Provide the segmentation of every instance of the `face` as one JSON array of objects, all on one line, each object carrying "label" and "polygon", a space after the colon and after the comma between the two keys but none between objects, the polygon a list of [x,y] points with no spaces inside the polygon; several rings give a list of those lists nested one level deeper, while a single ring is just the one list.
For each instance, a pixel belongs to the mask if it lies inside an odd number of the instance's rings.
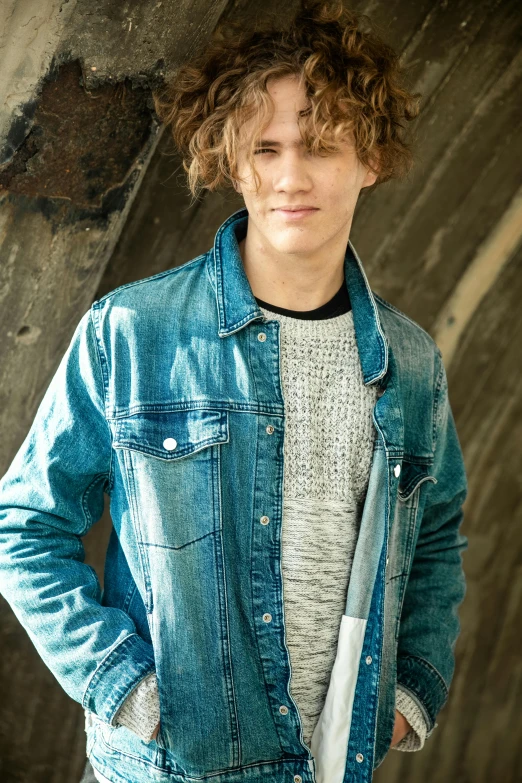
[{"label": "face", "polygon": [[[374,183],[377,175],[364,167],[357,157],[351,140],[344,141],[336,152],[324,157],[307,152],[303,146],[297,120],[297,112],[306,109],[308,104],[303,87],[300,87],[296,77],[290,76],[268,82],[268,89],[275,106],[273,118],[263,132],[261,142],[255,151],[256,168],[261,180],[261,187],[256,194],[254,176],[249,168],[244,147],[239,150],[239,174],[241,180],[236,188],[242,195],[249,214],[249,233],[253,232],[257,244],[261,244],[266,251],[271,248],[278,253],[312,256],[338,245],[346,244],[357,200],[361,189]],[[247,135],[249,130],[248,124],[245,129]]]}]

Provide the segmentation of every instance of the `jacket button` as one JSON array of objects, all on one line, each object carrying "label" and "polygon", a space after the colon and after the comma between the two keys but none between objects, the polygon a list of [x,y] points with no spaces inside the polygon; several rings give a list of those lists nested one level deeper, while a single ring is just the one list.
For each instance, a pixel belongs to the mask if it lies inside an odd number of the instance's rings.
[{"label": "jacket button", "polygon": [[263,616],[263,618],[264,622],[268,623],[271,622],[272,618],[272,615],[269,613],[265,613]]},{"label": "jacket button", "polygon": [[177,441],[173,438],[166,438],[163,442],[163,444],[164,448],[168,450],[172,450],[176,448],[177,444]]},{"label": "jacket button", "polygon": [[267,337],[265,333],[261,332],[258,335],[258,339],[261,343],[262,342],[266,341]]},{"label": "jacket button", "polygon": [[372,656],[368,655],[366,658],[366,664],[368,664],[368,665],[372,663]]},{"label": "jacket button", "polygon": [[294,779],[293,777],[294,783],[302,783],[302,777],[299,775],[294,775]]},{"label": "jacket button", "polygon": [[260,520],[261,524],[266,525],[270,522],[268,521],[270,521],[268,516],[261,516]]},{"label": "jacket button", "polygon": [[269,434],[273,434],[274,430],[274,429],[273,425],[268,425],[266,428],[266,432]]},{"label": "jacket button", "polygon": [[364,758],[363,754],[359,753],[356,756],[356,761],[360,763],[362,763],[364,759]]},{"label": "jacket button", "polygon": [[279,708],[279,710],[282,715],[286,715],[288,712],[288,707],[284,706],[286,705],[281,705]]},{"label": "jacket button", "polygon": [[401,471],[401,467],[400,464],[397,464],[394,469],[394,473],[397,478],[399,476]]}]

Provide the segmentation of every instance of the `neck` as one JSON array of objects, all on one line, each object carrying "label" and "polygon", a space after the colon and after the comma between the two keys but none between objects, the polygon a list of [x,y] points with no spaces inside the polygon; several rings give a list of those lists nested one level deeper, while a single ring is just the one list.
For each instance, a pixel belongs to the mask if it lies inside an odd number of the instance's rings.
[{"label": "neck", "polygon": [[338,291],[344,281],[344,262],[347,240],[345,235],[336,241],[335,247],[323,247],[320,254],[312,256],[278,253],[264,243],[262,237],[258,237],[251,229],[250,219],[247,234],[239,244],[242,262],[254,296],[279,307],[295,310],[311,310],[321,306],[330,300]]}]

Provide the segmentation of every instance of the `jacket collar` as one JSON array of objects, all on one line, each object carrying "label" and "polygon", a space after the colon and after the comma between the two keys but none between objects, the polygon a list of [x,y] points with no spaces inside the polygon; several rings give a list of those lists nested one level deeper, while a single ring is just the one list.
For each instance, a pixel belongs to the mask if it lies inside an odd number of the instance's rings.
[{"label": "jacket collar", "polygon": [[[208,255],[208,269],[216,295],[219,325],[218,330],[219,337],[225,337],[239,330],[255,319],[264,318],[264,314],[257,304],[244,269],[238,244],[246,234],[248,222],[248,210],[244,208],[232,214],[217,230],[212,251]],[[350,240],[348,240],[345,257],[345,277],[352,307],[355,333],[365,386],[374,383],[386,374],[388,367],[388,342],[381,324],[377,304],[360,260]]]}]

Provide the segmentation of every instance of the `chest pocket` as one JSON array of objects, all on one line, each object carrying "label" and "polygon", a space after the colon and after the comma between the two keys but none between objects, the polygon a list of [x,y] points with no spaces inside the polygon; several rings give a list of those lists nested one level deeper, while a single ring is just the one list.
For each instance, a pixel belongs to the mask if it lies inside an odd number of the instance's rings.
[{"label": "chest pocket", "polygon": [[116,420],[112,447],[119,451],[121,464],[130,496],[129,502],[138,540],[141,544],[177,549],[194,543],[215,531],[219,521],[219,448],[229,440],[228,414],[226,410],[196,409],[186,411],[144,412]]}]

